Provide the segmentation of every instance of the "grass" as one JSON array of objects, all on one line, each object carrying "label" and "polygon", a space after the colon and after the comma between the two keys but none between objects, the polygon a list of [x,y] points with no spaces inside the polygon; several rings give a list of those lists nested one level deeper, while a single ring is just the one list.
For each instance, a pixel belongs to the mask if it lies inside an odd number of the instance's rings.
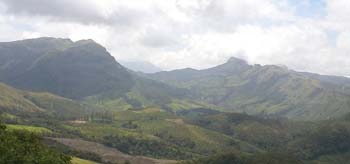
[{"label": "grass", "polygon": [[98,163],[91,161],[82,159],[75,157],[73,157],[71,161],[72,163],[73,164],[98,164]]},{"label": "grass", "polygon": [[9,124],[7,125],[6,125],[9,131],[10,130],[23,130],[31,132],[38,134],[49,134],[53,133],[52,131],[46,128],[40,127],[31,126],[23,125],[17,125]]}]

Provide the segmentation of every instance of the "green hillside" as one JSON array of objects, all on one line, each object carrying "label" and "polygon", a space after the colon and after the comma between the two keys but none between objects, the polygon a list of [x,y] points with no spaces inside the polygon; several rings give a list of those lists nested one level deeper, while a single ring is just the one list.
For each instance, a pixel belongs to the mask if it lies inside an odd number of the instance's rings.
[{"label": "green hillside", "polygon": [[72,100],[61,97],[48,93],[39,93],[23,91],[15,89],[4,84],[0,84],[0,112],[1,116],[8,120],[19,121],[23,118],[40,117],[40,115],[44,115],[47,117],[53,117],[59,119],[70,119],[79,118],[83,116],[85,111],[84,106]]}]

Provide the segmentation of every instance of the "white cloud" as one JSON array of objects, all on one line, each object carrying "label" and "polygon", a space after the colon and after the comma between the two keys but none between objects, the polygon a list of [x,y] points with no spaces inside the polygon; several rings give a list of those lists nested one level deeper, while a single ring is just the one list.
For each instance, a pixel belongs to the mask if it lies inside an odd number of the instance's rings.
[{"label": "white cloud", "polygon": [[[165,69],[171,69],[188,67],[205,68],[222,63],[231,56],[237,56],[245,59],[252,63],[271,64],[283,64],[298,70],[350,76],[350,59],[348,55],[350,50],[350,2],[346,0],[327,0],[324,12],[325,17],[309,18],[295,15],[298,10],[286,0],[183,0],[117,0],[100,0],[50,1],[30,0],[26,1],[12,0],[0,0],[0,41],[5,41],[42,36],[68,37],[74,40],[91,38],[104,45],[118,59],[126,60],[135,59],[149,61]],[[333,30],[334,34],[328,32]]]}]

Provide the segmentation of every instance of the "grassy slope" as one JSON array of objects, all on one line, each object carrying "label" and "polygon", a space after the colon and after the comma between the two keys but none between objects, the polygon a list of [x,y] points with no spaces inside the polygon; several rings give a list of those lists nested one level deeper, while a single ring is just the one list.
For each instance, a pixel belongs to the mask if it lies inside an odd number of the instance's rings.
[{"label": "grassy slope", "polygon": [[24,97],[23,92],[20,91],[1,83],[0,84],[0,109],[1,107],[2,111],[17,112],[36,112],[43,111],[43,109],[42,109],[34,104],[34,103]]},{"label": "grassy slope", "polygon": [[31,126],[21,125],[13,125],[10,124],[6,125],[9,131],[10,129],[10,131],[17,130],[22,130],[38,134],[50,134],[54,133],[50,130],[46,128],[42,127]]},{"label": "grassy slope", "polygon": [[50,113],[51,114],[55,117],[66,119],[72,119],[83,116],[85,107],[79,103],[69,99],[58,96],[48,93],[27,92],[25,94],[26,98],[36,105],[44,109],[46,113]]},{"label": "grassy slope", "polygon": [[74,101],[48,93],[39,93],[23,91],[15,89],[4,84],[0,83],[0,112],[4,114],[1,115],[7,118],[5,119],[14,119],[18,116],[23,117],[30,117],[34,115],[41,114],[57,118],[68,119],[76,118],[77,117],[81,117],[84,112],[84,108],[85,107]]}]

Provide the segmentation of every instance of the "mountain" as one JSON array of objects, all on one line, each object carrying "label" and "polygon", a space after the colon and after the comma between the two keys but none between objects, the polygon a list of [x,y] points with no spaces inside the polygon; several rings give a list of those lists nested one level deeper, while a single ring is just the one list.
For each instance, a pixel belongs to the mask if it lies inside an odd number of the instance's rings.
[{"label": "mountain", "polygon": [[345,82],[331,82],[319,74],[318,78],[308,74],[296,72],[287,68],[273,65],[249,65],[246,61],[236,58],[230,58],[226,63],[212,68],[202,70],[188,69],[184,69],[165,72],[161,72],[149,75],[150,78],[166,83],[173,86],[190,90],[196,96],[196,100],[202,101],[222,107],[229,111],[237,111],[255,115],[272,115],[299,120],[318,120],[336,118],[350,112],[350,91],[342,84]]},{"label": "mountain", "polygon": [[68,39],[48,38],[39,38],[37,39],[32,39],[12,42],[0,43],[0,81],[17,88],[36,91],[47,91],[62,96],[75,99],[80,99],[84,97],[110,91],[121,93],[126,92],[133,84],[130,76],[126,69],[116,62],[112,56],[107,52],[105,48],[91,40],[83,40],[75,42]]},{"label": "mountain", "polygon": [[121,65],[107,52],[105,48],[92,40],[82,40],[74,42],[68,39],[50,38],[42,38],[0,43],[0,81],[16,88],[33,91],[48,92],[71,99],[83,101],[91,105],[105,109],[120,110],[150,106],[163,106],[167,104],[174,104],[173,101],[186,98],[191,95],[186,89],[180,89],[140,76],[136,73],[127,69]]},{"label": "mountain", "polygon": [[145,61],[127,61],[119,60],[120,63],[127,68],[131,70],[136,72],[151,73],[161,72],[162,70],[162,69],[156,66],[149,62]]}]

